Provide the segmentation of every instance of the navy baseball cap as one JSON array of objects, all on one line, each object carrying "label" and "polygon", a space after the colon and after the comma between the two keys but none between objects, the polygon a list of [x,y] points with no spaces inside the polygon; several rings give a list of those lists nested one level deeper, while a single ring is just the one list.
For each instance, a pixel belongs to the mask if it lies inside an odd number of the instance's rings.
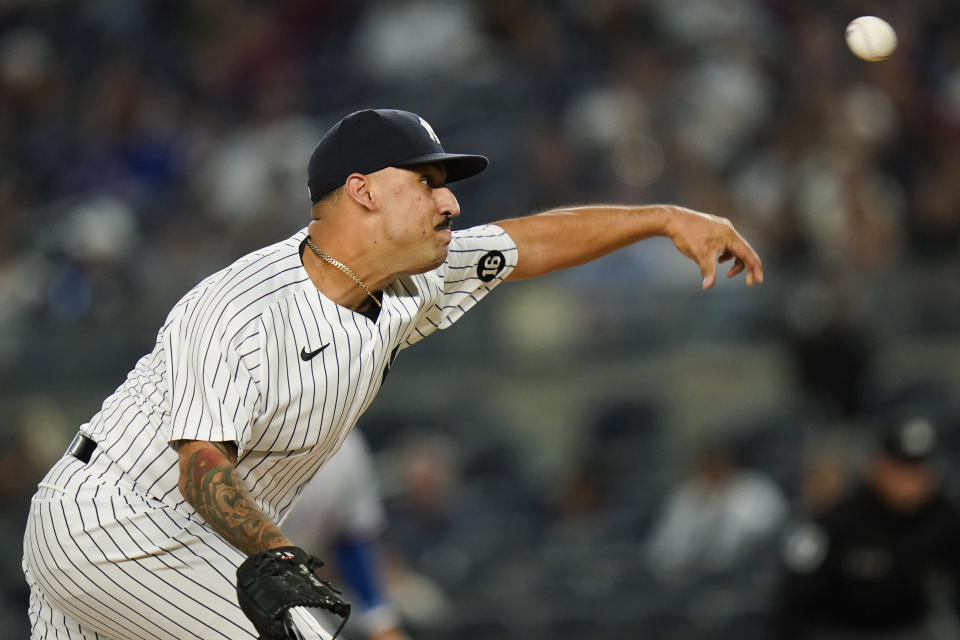
[{"label": "navy baseball cap", "polygon": [[308,164],[308,189],[312,203],[316,203],[327,193],[343,185],[347,177],[354,172],[367,174],[389,167],[403,167],[427,163],[442,163],[446,170],[448,183],[463,179],[479,173],[487,167],[489,159],[480,155],[453,154],[445,152],[434,130],[422,117],[407,111],[388,109],[366,109],[349,114],[332,127],[321,139],[311,154]]},{"label": "navy baseball cap", "polygon": [[893,421],[887,425],[881,439],[882,448],[886,454],[900,461],[911,463],[919,463],[927,461],[937,452],[937,430],[925,417],[916,416]]}]

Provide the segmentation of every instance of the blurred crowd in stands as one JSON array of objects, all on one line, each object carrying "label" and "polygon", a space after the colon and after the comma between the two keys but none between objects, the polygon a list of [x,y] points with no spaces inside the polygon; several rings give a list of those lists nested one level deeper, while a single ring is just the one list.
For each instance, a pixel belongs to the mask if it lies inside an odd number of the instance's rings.
[{"label": "blurred crowd in stands", "polygon": [[[163,0],[0,1],[0,410],[0,487],[4,629],[24,629],[26,603],[18,566],[24,506],[40,473],[62,450],[83,414],[147,351],[168,308],[194,283],[246,251],[290,235],[308,220],[305,161],[322,131],[349,111],[369,106],[409,109],[429,120],[449,150],[486,154],[492,165],[481,177],[456,185],[464,226],[574,202],[671,202],[730,217],[765,259],[766,283],[755,290],[700,293],[695,269],[674,256],[670,245],[651,241],[528,289],[540,315],[493,299],[474,312],[484,323],[511,327],[458,346],[461,362],[482,352],[508,363],[519,343],[545,340],[572,368],[625,353],[636,359],[702,342],[732,347],[770,344],[790,365],[799,402],[740,425],[715,425],[728,439],[681,441],[657,390],[604,403],[574,440],[582,444],[549,483],[529,477],[535,462],[482,422],[485,410],[387,421],[395,406],[376,404],[367,430],[381,466],[391,524],[385,536],[396,592],[416,637],[532,638],[565,635],[605,638],[749,638],[765,614],[781,529],[795,513],[822,508],[842,492],[868,427],[884,412],[907,405],[932,416],[954,443],[956,375],[947,378],[960,306],[960,5],[949,0],[808,1],[774,0],[313,0],[168,2]],[[742,524],[699,559],[683,560],[672,527],[712,518],[696,505],[699,487],[732,484],[743,498]],[[843,27],[861,13],[883,16],[897,29],[900,48],[884,63],[864,63],[845,49]],[[933,344],[904,379],[878,374],[876,361],[887,346]],[[444,357],[427,346],[400,361]],[[468,404],[477,388],[445,391]],[[740,405],[769,405],[745,392]],[[723,621],[745,625],[732,636]]]}]

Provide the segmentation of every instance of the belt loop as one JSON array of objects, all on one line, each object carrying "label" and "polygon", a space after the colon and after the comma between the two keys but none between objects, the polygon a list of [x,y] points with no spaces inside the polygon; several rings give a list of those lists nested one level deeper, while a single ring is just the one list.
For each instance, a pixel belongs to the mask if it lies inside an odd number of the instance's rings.
[{"label": "belt loop", "polygon": [[76,458],[85,464],[89,463],[93,453],[97,446],[97,442],[82,433],[78,432],[71,442],[66,453]]}]

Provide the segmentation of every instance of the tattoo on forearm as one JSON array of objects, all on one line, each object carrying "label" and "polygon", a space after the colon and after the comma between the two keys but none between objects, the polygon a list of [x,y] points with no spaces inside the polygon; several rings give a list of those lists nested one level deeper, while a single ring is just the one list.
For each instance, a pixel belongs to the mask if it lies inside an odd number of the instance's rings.
[{"label": "tattoo on forearm", "polygon": [[[230,464],[224,464],[223,457],[213,450],[204,448],[193,453],[187,464],[187,476],[184,485],[184,496],[206,520],[208,524],[234,546],[247,553],[286,542],[285,536],[259,509],[249,496]],[[212,443],[225,457],[231,458],[226,448],[219,443]]]}]

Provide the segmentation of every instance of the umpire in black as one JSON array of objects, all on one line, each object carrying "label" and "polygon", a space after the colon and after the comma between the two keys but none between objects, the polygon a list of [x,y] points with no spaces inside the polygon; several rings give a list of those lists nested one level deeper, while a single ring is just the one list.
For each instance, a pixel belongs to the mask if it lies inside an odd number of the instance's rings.
[{"label": "umpire in black", "polygon": [[[944,610],[956,610],[960,593],[960,506],[943,488],[936,464],[937,432],[930,422],[919,417],[895,422],[886,429],[862,476],[850,493],[818,517],[794,527],[785,538],[782,577],[773,610],[774,638],[780,640],[933,640],[959,637],[955,626],[950,627],[955,617],[939,615]],[[947,601],[949,606],[938,608],[937,604]]]}]

